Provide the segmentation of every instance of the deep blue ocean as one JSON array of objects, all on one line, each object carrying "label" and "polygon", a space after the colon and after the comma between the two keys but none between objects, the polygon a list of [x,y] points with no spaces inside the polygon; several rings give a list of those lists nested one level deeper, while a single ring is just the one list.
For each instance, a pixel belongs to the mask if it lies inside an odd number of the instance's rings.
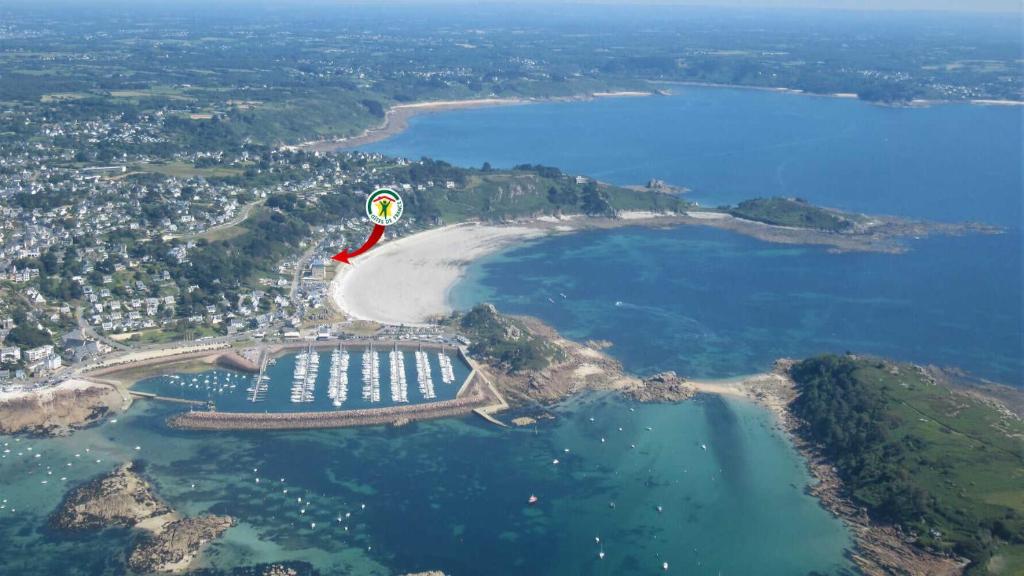
[{"label": "deep blue ocean", "polygon": [[413,118],[409,130],[370,149],[413,158],[427,155],[461,165],[541,163],[618,184],[638,184],[655,177],[693,190],[688,196],[711,206],[769,194],[800,197],[824,205],[864,212],[952,222],[977,221],[1005,227],[1005,235],[913,239],[907,254],[832,254],[821,248],[774,245],[727,232],[695,228],[666,230],[624,229],[555,237],[478,262],[452,296],[459,308],[487,299],[506,311],[539,316],[572,337],[610,339],[614,355],[638,373],[669,369],[691,376],[731,376],[766,369],[776,357],[850,351],[960,368],[987,379],[1024,386],[1024,329],[1022,325],[1022,108],[943,103],[923,108],[884,107],[852,100],[749,90],[674,86],[671,97],[601,99],[579,103],[547,103],[456,111]]},{"label": "deep blue ocean", "polygon": [[412,158],[427,156],[464,166],[480,166],[484,161],[505,168],[524,163],[540,163],[617,184],[642,184],[655,177],[693,190],[691,197],[711,206],[761,196],[795,196],[835,208],[946,221],[974,220],[1019,228],[1024,194],[1023,107],[942,104],[919,108],[884,107],[854,100],[741,89],[670,86],[674,97],[614,98],[587,101],[471,109],[413,117],[409,130],[365,149]]}]

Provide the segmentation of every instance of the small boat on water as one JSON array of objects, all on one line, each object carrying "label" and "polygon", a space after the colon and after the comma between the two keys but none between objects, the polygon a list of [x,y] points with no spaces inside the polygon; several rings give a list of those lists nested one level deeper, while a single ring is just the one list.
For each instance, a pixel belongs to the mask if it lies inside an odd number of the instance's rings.
[{"label": "small boat on water", "polygon": [[532,505],[536,504],[539,500],[539,498],[535,495],[531,494],[528,499],[528,504]]}]

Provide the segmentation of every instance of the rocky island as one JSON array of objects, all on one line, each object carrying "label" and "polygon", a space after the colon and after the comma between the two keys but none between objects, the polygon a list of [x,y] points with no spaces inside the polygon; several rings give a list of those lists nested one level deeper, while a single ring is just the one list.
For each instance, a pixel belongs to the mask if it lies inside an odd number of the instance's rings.
[{"label": "rocky island", "polygon": [[140,474],[135,463],[128,463],[103,476],[75,489],[67,495],[62,505],[51,518],[51,526],[63,530],[95,530],[113,527],[133,528],[140,532],[137,542],[128,556],[128,567],[134,571],[144,573],[161,572],[182,573],[198,556],[205,545],[218,537],[235,522],[233,518],[226,516],[206,515],[193,518],[183,518],[155,495],[150,486]]}]

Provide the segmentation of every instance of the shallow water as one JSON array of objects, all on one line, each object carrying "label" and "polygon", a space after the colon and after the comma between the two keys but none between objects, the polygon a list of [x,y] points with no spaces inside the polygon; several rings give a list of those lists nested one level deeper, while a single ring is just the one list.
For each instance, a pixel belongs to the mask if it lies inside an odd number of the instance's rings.
[{"label": "shallow water", "polygon": [[[302,559],[326,573],[385,574],[433,568],[452,574],[655,574],[664,560],[690,574],[761,574],[838,573],[848,567],[842,553],[849,543],[845,530],[801,490],[808,477],[791,447],[773,429],[769,415],[750,405],[712,398],[677,406],[644,406],[597,394],[575,399],[556,410],[557,418],[528,428],[502,430],[473,417],[399,427],[292,432],[209,433],[167,430],[163,419],[180,408],[141,401],[130,414],[65,439],[20,441],[43,456],[0,459],[1,494],[18,510],[0,515],[6,566],[28,574],[114,574],[128,537],[122,531],[66,537],[41,528],[66,488],[130,458],[142,458],[159,494],[180,510],[192,514],[207,511],[234,515],[242,523],[213,546],[207,562],[216,569],[270,560]],[[38,484],[48,466],[69,480]],[[599,561],[596,537],[600,537],[607,557]],[[535,507],[525,503],[531,493],[541,498]]]},{"label": "shallow water", "polygon": [[672,229],[627,229],[587,232],[545,239],[474,263],[452,297],[459,308],[487,300],[506,312],[538,316],[575,339],[605,339],[615,343],[611,351],[629,370],[642,374],[671,369],[691,377],[726,377],[766,370],[776,358],[850,351],[961,368],[981,377],[1024,387],[1024,330],[1021,313],[1022,274],[1019,233],[933,238],[913,242],[911,251],[904,254],[833,254],[822,248],[772,244],[725,231],[701,227],[680,227]]}]

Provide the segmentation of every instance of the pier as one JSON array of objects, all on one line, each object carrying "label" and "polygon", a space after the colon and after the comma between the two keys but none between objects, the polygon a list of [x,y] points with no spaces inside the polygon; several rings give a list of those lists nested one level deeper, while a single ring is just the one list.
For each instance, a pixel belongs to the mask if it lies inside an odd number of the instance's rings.
[{"label": "pier", "polygon": [[266,369],[270,360],[270,356],[266,350],[262,350],[259,363],[259,372],[252,387],[252,392],[250,398],[250,402],[255,403],[264,399],[268,385],[266,382]]},{"label": "pier", "polygon": [[185,399],[162,396],[152,393],[129,390],[128,394],[134,398],[153,400],[197,406],[204,406],[208,405],[207,401]]}]

